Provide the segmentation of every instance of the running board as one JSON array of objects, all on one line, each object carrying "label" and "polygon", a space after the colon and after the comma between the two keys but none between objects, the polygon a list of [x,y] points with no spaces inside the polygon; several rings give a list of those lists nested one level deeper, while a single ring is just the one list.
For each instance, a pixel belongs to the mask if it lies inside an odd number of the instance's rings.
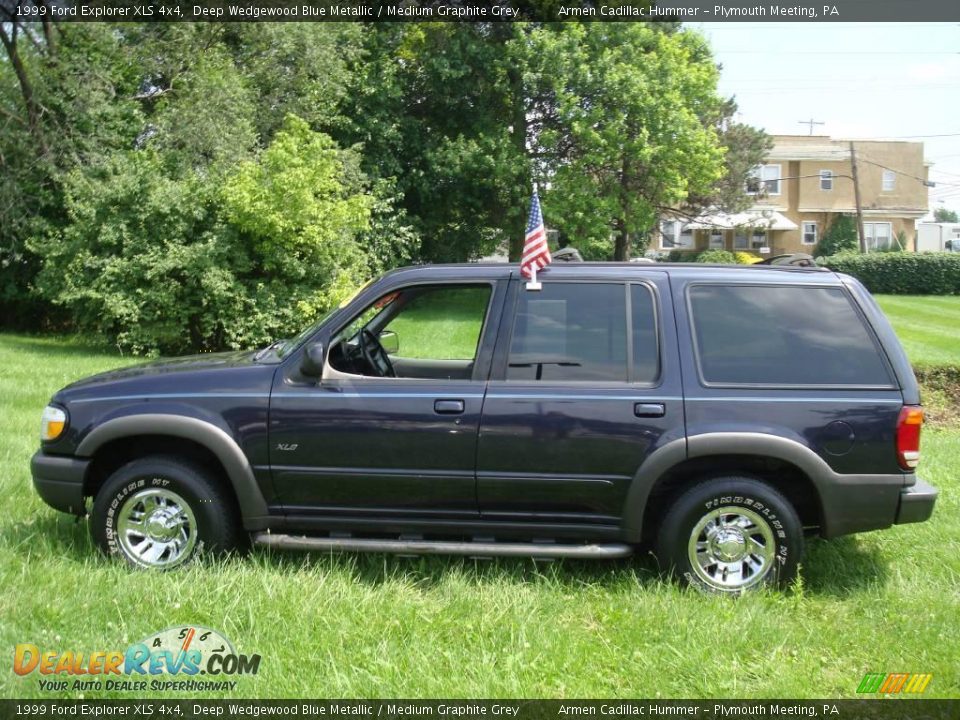
[{"label": "running board", "polygon": [[392,553],[415,555],[463,555],[481,557],[513,557],[595,559],[611,559],[628,557],[633,554],[633,548],[625,544],[565,544],[509,542],[469,542],[377,539],[332,537],[293,536],[284,534],[258,533],[253,537],[256,544],[280,549],[322,551]]}]

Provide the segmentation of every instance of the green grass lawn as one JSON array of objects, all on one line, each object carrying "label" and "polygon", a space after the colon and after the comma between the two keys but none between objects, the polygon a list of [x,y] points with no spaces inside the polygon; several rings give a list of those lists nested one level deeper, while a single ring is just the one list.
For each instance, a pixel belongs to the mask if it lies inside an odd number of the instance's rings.
[{"label": "green grass lawn", "polygon": [[892,323],[912,362],[916,365],[936,365],[949,364],[960,365],[960,296],[913,296],[879,295],[875,298]]},{"label": "green grass lawn", "polygon": [[399,340],[399,350],[396,355],[403,358],[472,360],[475,356],[490,296],[490,288],[460,288],[448,290],[436,290],[416,299],[388,324],[387,329],[396,333]]},{"label": "green grass lawn", "polygon": [[[647,557],[615,562],[537,564],[525,560],[484,562],[461,559],[405,559],[387,556],[335,556],[255,551],[249,557],[163,574],[136,572],[97,556],[84,525],[46,507],[29,487],[29,459],[36,446],[40,412],[50,395],[69,380],[129,362],[74,343],[0,334],[0,490],[6,506],[0,517],[0,646],[9,664],[16,643],[31,642],[45,649],[84,651],[121,649],[155,631],[179,624],[200,624],[224,631],[241,652],[262,654],[261,674],[241,680],[235,696],[246,697],[671,697],[851,697],[865,672],[928,672],[934,675],[926,696],[960,698],[960,591],[960,430],[925,432],[923,476],[941,488],[941,499],[931,522],[827,542],[810,540],[799,583],[792,592],[758,594],[735,600],[692,593],[660,578]],[[35,676],[17,678],[8,665],[0,671],[0,697],[44,697]],[[119,697],[147,697],[154,693],[114,694]]]}]

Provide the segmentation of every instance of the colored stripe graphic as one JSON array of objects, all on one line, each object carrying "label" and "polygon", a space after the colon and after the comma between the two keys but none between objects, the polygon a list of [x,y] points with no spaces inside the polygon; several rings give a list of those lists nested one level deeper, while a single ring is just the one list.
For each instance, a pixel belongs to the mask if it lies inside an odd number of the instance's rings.
[{"label": "colored stripe graphic", "polygon": [[887,677],[880,690],[881,693],[895,693],[900,692],[909,674],[905,673],[890,673]]},{"label": "colored stripe graphic", "polygon": [[923,693],[932,678],[932,674],[912,674],[904,689],[904,693]]},{"label": "colored stripe graphic", "polygon": [[873,693],[894,694],[900,692],[914,694],[919,694],[924,692],[932,679],[932,674],[926,673],[866,673],[856,691],[858,693]]},{"label": "colored stripe graphic", "polygon": [[859,693],[874,693],[878,692],[886,676],[884,673],[867,673],[861,682],[856,692]]}]

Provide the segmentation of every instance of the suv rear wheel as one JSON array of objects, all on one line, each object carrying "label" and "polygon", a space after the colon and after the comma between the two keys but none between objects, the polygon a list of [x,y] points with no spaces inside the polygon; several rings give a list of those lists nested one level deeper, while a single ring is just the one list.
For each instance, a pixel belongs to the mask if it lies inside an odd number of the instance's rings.
[{"label": "suv rear wheel", "polygon": [[109,477],[95,497],[91,519],[91,532],[95,542],[106,555],[120,557],[133,566],[151,569],[168,569],[187,563],[203,552],[217,554],[243,547],[244,536],[232,505],[206,470],[192,463],[172,457],[155,456],[135,460],[123,466]]},{"label": "suv rear wheel", "polygon": [[752,478],[732,476],[715,478],[693,487],[678,498],[667,513],[657,535],[656,554],[661,566],[679,574],[692,586],[712,592],[737,594],[766,585],[785,586],[795,577],[802,552],[802,525],[790,502],[768,485]]}]

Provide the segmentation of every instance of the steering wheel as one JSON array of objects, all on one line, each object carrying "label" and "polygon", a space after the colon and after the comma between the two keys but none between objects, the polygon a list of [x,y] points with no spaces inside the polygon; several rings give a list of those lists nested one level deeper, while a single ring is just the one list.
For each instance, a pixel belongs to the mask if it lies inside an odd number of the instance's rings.
[{"label": "steering wheel", "polygon": [[377,376],[382,377],[397,377],[393,366],[388,355],[377,338],[370,330],[364,328],[360,331],[359,340],[359,344],[362,356],[367,363]]}]

